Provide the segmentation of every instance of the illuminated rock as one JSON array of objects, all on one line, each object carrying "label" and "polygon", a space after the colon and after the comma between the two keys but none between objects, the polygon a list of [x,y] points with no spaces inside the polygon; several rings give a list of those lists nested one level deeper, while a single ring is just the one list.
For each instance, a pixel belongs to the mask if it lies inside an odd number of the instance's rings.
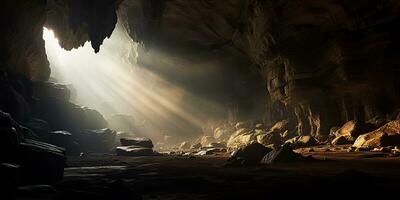
[{"label": "illuminated rock", "polygon": [[353,140],[352,140],[345,136],[341,135],[342,136],[339,136],[332,140],[331,144],[334,145],[340,145],[351,144],[355,141]]},{"label": "illuminated rock", "polygon": [[388,123],[372,132],[361,135],[357,138],[353,145],[353,147],[364,149],[371,149],[379,147],[394,146],[399,146],[400,144],[400,120],[396,120]]},{"label": "illuminated rock", "polygon": [[252,142],[257,140],[257,136],[252,132],[246,131],[246,129],[238,129],[234,134],[230,136],[229,140],[227,142],[227,147],[232,149],[236,149],[240,147],[251,143]]}]

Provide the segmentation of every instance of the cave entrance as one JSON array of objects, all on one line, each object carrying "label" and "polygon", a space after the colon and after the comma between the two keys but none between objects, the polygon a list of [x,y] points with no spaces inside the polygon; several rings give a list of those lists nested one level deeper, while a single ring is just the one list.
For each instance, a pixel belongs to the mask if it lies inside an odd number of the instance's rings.
[{"label": "cave entrance", "polygon": [[187,99],[197,99],[188,92],[154,72],[138,66],[136,61],[138,44],[132,41],[126,30],[118,23],[111,37],[105,40],[99,53],[95,53],[88,41],[81,47],[67,51],[61,47],[57,38],[52,30],[44,28],[43,35],[47,56],[50,63],[51,73],[51,81],[68,85],[71,91],[71,102],[98,110],[109,121],[117,116],[130,116],[134,119],[129,121],[129,127],[133,127],[140,135],[157,141],[162,140],[171,133],[181,135],[199,134],[197,132],[203,123],[196,114],[202,113],[190,105]]}]

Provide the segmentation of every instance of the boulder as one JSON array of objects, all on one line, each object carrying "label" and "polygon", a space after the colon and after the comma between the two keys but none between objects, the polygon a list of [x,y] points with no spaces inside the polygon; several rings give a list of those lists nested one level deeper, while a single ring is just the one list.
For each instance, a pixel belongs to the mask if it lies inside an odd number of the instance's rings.
[{"label": "boulder", "polygon": [[399,146],[400,144],[400,120],[395,120],[386,124],[372,132],[361,135],[357,138],[353,145],[353,147],[363,149],[371,149],[380,147],[393,146]]},{"label": "boulder", "polygon": [[283,120],[276,122],[270,129],[268,132],[275,132],[273,131],[282,133],[286,130],[289,130],[289,121],[287,120]]},{"label": "boulder", "polygon": [[26,129],[13,120],[9,114],[0,111],[0,161],[5,162],[16,163],[19,167],[20,178],[23,183],[41,184],[42,183],[54,183],[62,179],[66,160],[64,149],[50,144],[26,138],[24,136]]},{"label": "boulder", "polygon": [[252,132],[251,131],[247,131],[244,129],[239,129],[232,135],[230,137],[227,142],[227,147],[232,149],[236,149],[242,146],[244,146],[253,142],[257,140],[257,136]]},{"label": "boulder", "polygon": [[185,141],[181,143],[179,147],[179,149],[183,150],[187,150],[191,148],[191,146],[190,142],[186,141]]},{"label": "boulder", "polygon": [[312,136],[299,136],[295,137],[286,141],[285,144],[290,144],[292,148],[302,148],[307,147],[314,146],[318,144],[317,140]]},{"label": "boulder", "polygon": [[279,163],[294,162],[302,160],[303,158],[301,154],[294,152],[290,144],[286,144],[281,147],[281,148],[273,150],[263,157],[261,163],[266,164]]},{"label": "boulder", "polygon": [[374,130],[374,126],[372,124],[360,122],[361,121],[352,120],[345,123],[345,124],[336,131],[334,133],[335,136],[338,137],[343,135],[349,138],[351,137],[355,139],[356,138],[360,135],[366,133],[370,132],[370,131]]},{"label": "boulder", "polygon": [[124,146],[138,146],[148,148],[153,148],[154,146],[151,140],[147,138],[121,138],[120,141],[121,145]]},{"label": "boulder", "polygon": [[147,148],[139,146],[118,146],[120,147],[116,147],[116,154],[119,156],[134,156],[132,157],[141,156],[151,156],[155,155],[155,154],[152,148]]},{"label": "boulder", "polygon": [[57,83],[41,81],[34,81],[32,85],[33,96],[38,99],[53,98],[60,99],[60,100],[68,102],[70,99],[71,93],[67,85],[65,85]]},{"label": "boulder", "polygon": [[64,169],[66,161],[65,153],[65,149],[49,144],[33,140],[26,139],[25,141],[20,144],[20,149],[17,163],[20,165],[21,171],[21,176],[25,184],[51,184],[55,183],[59,181],[63,178]]},{"label": "boulder", "polygon": [[44,99],[40,99],[37,104],[33,105],[33,113],[34,117],[47,121],[53,130],[65,130],[69,131],[74,132],[86,129],[91,130],[106,128],[107,126],[107,122],[99,112],[95,110],[68,102],[53,98],[48,98]]},{"label": "boulder", "polygon": [[116,132],[110,129],[106,128],[102,129],[92,130],[85,130],[77,132],[73,132],[72,135],[73,140],[77,142],[82,152],[88,152],[105,153],[110,152],[116,145],[117,147],[116,140]]},{"label": "boulder", "polygon": [[351,144],[355,141],[350,139],[352,138],[349,138],[345,136],[341,135],[342,136],[336,137],[336,138],[332,140],[331,144],[334,145],[340,145]]},{"label": "boulder", "polygon": [[299,136],[295,143],[293,144],[292,145],[293,148],[300,148],[314,146],[318,144],[317,140],[312,136],[306,135],[308,136]]},{"label": "boulder", "polygon": [[46,142],[63,148],[66,150],[66,154],[69,155],[80,155],[78,154],[82,152],[82,147],[77,144],[79,143],[75,141],[71,133],[67,131],[53,131],[49,133],[45,141]]},{"label": "boulder", "polygon": [[241,165],[256,164],[260,163],[260,162],[265,155],[272,151],[272,149],[266,147],[261,144],[255,142],[240,148],[232,154],[232,156],[227,161],[233,163],[240,162]]},{"label": "boulder", "polygon": [[28,128],[34,132],[40,138],[46,137],[52,130],[49,124],[45,121],[40,119],[34,118],[32,118],[32,119],[26,122],[22,123],[22,125]]},{"label": "boulder", "polygon": [[276,131],[275,131],[264,134],[261,134],[257,136],[257,142],[266,146],[272,144],[277,145],[281,145],[282,143],[282,139],[280,133]]}]

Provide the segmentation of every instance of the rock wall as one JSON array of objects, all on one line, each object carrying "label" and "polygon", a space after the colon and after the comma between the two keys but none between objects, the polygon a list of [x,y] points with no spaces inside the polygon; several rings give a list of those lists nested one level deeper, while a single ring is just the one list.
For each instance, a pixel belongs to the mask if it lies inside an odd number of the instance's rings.
[{"label": "rock wall", "polygon": [[327,135],[331,127],[352,119],[365,121],[375,117],[390,114],[399,106],[398,90],[400,85],[397,79],[399,62],[397,58],[399,51],[395,48],[399,43],[399,2],[387,0],[357,0],[353,1],[337,0],[316,1],[312,0],[232,0],[226,1],[212,0],[186,1],[182,0],[160,1],[127,0],[128,6],[127,23],[131,31],[131,36],[151,48],[162,48],[167,46],[177,52],[177,56],[187,56],[186,52],[178,51],[189,47],[197,47],[196,54],[223,52],[237,58],[235,55],[244,55],[244,60],[248,60],[248,66],[257,68],[265,81],[267,93],[273,101],[284,103],[283,112],[295,114],[292,120],[297,120],[298,134]]}]

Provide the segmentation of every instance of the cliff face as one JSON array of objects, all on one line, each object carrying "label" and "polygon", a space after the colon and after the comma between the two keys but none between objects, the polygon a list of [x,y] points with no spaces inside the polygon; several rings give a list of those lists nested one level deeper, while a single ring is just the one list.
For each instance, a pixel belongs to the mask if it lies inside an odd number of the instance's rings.
[{"label": "cliff face", "polygon": [[384,118],[399,107],[399,83],[397,78],[399,71],[399,46],[400,2],[392,0],[320,0],[199,0],[195,1],[177,0],[94,0],[88,1],[68,0],[36,0],[32,1],[14,0],[6,0],[1,3],[0,24],[3,28],[0,34],[1,53],[0,51],[1,68],[27,76],[33,79],[47,80],[50,73],[42,39],[43,26],[53,29],[62,46],[67,49],[79,47],[86,41],[90,40],[95,51],[99,51],[102,41],[111,34],[117,20],[117,11],[119,7],[118,16],[130,31],[130,37],[144,45],[139,54],[139,62],[150,65],[152,58],[148,51],[156,50],[176,59],[171,64],[179,62],[188,65],[205,64],[220,64],[228,66],[241,62],[239,69],[256,69],[265,82],[265,93],[274,103],[268,103],[268,108],[271,113],[280,113],[281,117],[296,120],[299,134],[327,134],[331,126],[353,119],[364,121],[378,116]]}]

